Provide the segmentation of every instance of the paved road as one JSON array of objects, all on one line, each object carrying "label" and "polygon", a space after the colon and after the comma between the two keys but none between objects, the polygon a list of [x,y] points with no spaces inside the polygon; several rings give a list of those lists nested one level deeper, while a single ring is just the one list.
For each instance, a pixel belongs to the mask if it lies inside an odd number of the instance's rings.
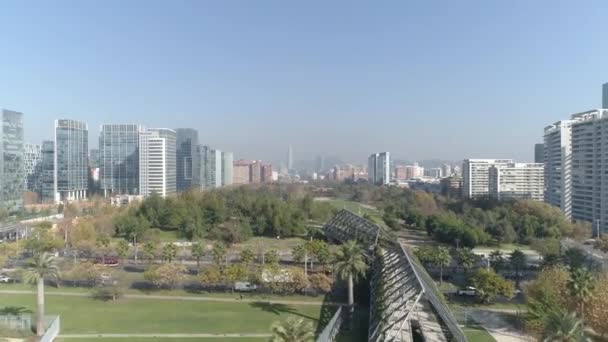
[{"label": "paved road", "polygon": [[78,338],[82,339],[83,338],[264,338],[271,337],[271,334],[257,334],[254,333],[250,334],[66,334],[68,335],[63,334],[58,336],[58,338],[65,339]]},{"label": "paved road", "polygon": [[[223,302],[240,303],[250,303],[261,302],[274,304],[297,305],[304,305],[318,306],[322,305],[339,306],[346,306],[346,303],[335,303],[331,302],[327,303],[315,301],[274,300],[264,299],[263,298],[255,299],[248,298],[238,299],[197,296],[179,296],[147,295],[127,294],[122,297],[132,299],[145,299],[168,300],[195,301]],[[91,297],[91,293],[74,292],[46,291],[44,295],[53,296]],[[28,290],[0,290],[0,294],[34,294],[37,292]]]}]

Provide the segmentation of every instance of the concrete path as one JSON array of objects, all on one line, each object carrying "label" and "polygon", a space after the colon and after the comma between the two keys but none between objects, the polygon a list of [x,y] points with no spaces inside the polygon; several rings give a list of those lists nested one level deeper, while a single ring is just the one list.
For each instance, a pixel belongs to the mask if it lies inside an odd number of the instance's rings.
[{"label": "concrete path", "polygon": [[[296,305],[307,306],[305,305],[316,306],[324,305],[335,306],[346,306],[346,303],[335,303],[331,302],[327,303],[322,302],[308,301],[280,300],[273,300],[260,298],[258,299],[245,298],[241,299],[236,299],[215,297],[193,296],[181,296],[159,295],[148,295],[126,294],[122,298],[135,299],[145,299],[168,300],[193,301],[223,302],[232,303],[252,303],[261,302],[275,304]],[[61,296],[84,297],[91,297],[91,293],[75,292],[47,291],[46,290],[45,295],[50,296]],[[35,294],[35,291],[25,290],[0,290],[0,294]]]},{"label": "concrete path", "polygon": [[471,310],[469,313],[470,317],[477,323],[487,330],[490,335],[492,335],[497,342],[511,342],[534,341],[534,339],[525,335],[502,317],[501,312],[486,310]]},{"label": "concrete path", "polygon": [[57,337],[61,339],[73,339],[94,338],[126,338],[124,339],[133,338],[265,338],[273,336],[270,334],[255,334],[250,334],[62,334]]}]

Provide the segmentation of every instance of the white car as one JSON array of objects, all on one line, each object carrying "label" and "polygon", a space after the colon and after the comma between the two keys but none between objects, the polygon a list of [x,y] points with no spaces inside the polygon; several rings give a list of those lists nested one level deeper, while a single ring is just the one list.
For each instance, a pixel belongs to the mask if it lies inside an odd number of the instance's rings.
[{"label": "white car", "polygon": [[457,294],[460,296],[476,296],[478,291],[477,290],[476,288],[472,287],[465,287],[467,288],[457,290]]},{"label": "white car", "polygon": [[13,279],[5,275],[0,275],[0,283],[9,283],[13,281]]}]

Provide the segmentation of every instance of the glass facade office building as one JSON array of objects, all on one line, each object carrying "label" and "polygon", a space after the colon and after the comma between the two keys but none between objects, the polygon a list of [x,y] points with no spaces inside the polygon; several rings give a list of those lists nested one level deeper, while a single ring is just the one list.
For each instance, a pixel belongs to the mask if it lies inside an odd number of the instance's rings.
[{"label": "glass facade office building", "polygon": [[54,152],[55,164],[54,184],[55,190],[55,202],[75,201],[87,198],[88,180],[88,128],[86,123],[80,121],[65,119],[55,120],[55,154]]},{"label": "glass facade office building", "polygon": [[53,202],[55,198],[54,183],[54,161],[55,147],[54,141],[43,141],[41,149],[41,158],[39,162],[36,166],[36,172],[38,175],[36,188],[42,202],[46,203]]},{"label": "glass facade office building", "polygon": [[221,187],[223,182],[222,169],[222,152],[219,150],[215,150],[208,146],[200,145],[197,148],[197,152],[200,166],[196,181],[196,185],[205,190]]},{"label": "glass facade office building", "polygon": [[116,125],[102,125],[99,140],[99,162],[101,188],[105,196],[116,195],[139,195],[139,142],[140,134],[142,130],[140,126],[132,124],[118,124]]},{"label": "glass facade office building", "polygon": [[176,185],[177,191],[183,191],[187,190],[193,186],[193,181],[194,175],[197,171],[198,167],[196,148],[198,144],[198,133],[196,130],[187,128],[176,129],[177,138],[176,153],[176,179],[177,183]]},{"label": "glass facade office building", "polygon": [[25,176],[24,157],[23,113],[7,110],[2,110],[2,129],[0,137],[0,207],[5,209],[10,212],[17,211],[23,208],[23,195],[25,188],[24,180]]},{"label": "glass facade office building", "polygon": [[155,193],[163,197],[176,193],[176,133],[173,129],[148,129],[140,134],[139,155],[139,160],[140,166],[139,171],[140,195],[144,196],[148,196]]}]

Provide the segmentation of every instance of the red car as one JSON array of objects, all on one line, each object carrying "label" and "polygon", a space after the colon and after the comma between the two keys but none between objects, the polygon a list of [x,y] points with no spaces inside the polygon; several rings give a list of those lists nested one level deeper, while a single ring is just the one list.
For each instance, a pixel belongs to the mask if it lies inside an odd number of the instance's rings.
[{"label": "red car", "polygon": [[102,264],[107,267],[114,267],[119,265],[119,262],[117,258],[113,257],[106,257],[104,258],[98,257],[95,261],[96,264]]}]

